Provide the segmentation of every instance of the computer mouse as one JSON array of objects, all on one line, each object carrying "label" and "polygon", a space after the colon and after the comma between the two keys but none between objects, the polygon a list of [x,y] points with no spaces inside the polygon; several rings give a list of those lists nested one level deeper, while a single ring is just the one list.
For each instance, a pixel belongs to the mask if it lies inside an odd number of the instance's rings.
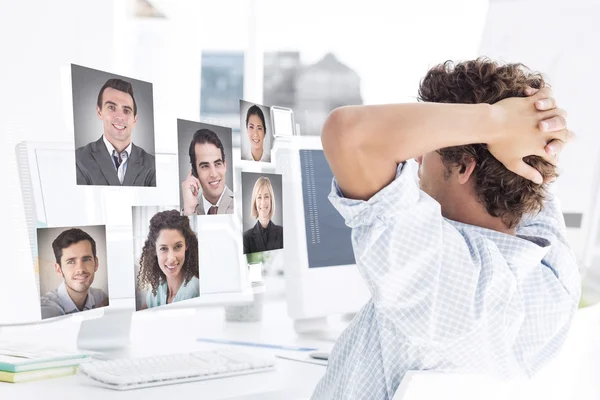
[{"label": "computer mouse", "polygon": [[329,353],[325,352],[313,352],[308,355],[312,358],[322,360],[328,360]]}]

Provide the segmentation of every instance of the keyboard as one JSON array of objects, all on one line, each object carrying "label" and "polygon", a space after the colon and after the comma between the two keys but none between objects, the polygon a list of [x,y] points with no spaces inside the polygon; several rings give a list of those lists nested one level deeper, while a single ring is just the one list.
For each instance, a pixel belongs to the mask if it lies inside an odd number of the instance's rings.
[{"label": "keyboard", "polygon": [[234,349],[219,349],[208,351],[202,351],[178,354],[162,355],[140,358],[127,358],[103,361],[95,360],[81,364],[78,369],[78,376],[83,382],[117,390],[127,390],[179,383],[220,378],[275,370],[275,361],[273,357],[260,357],[241,352]]}]

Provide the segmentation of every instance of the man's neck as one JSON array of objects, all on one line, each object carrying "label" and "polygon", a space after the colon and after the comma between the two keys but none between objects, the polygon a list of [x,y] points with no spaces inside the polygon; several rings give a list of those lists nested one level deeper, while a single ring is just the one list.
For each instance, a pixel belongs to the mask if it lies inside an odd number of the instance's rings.
[{"label": "man's neck", "polygon": [[224,193],[225,187],[224,185],[223,190],[217,197],[210,197],[210,198],[205,196],[203,192],[204,199],[205,198],[211,205],[215,206],[218,206],[218,203]]},{"label": "man's neck", "polygon": [[516,235],[516,228],[509,229],[505,224],[500,217],[494,217],[488,213],[484,205],[471,196],[465,196],[458,201],[454,203],[457,206],[442,208],[442,213],[444,217],[454,221],[481,227],[500,232],[511,235]]},{"label": "man's neck", "polygon": [[82,310],[86,302],[89,290],[87,290],[84,292],[76,292],[72,290],[69,286],[65,285],[68,294],[71,299],[76,306],[78,310]]},{"label": "man's neck", "polygon": [[129,145],[132,141],[130,139],[126,141],[116,141],[112,139],[110,139],[105,133],[105,136],[106,140],[110,143],[119,154],[123,152]]}]

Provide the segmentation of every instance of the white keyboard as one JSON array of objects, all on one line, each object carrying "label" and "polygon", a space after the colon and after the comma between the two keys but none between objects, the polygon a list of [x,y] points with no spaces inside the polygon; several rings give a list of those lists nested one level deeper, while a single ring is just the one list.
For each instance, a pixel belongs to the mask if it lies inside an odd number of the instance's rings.
[{"label": "white keyboard", "polygon": [[79,366],[78,373],[81,379],[103,387],[119,390],[126,390],[225,377],[273,370],[276,364],[273,357],[259,357],[231,349],[218,349],[219,350],[193,352],[182,354],[160,355],[142,358],[131,358],[102,361],[90,361]]}]

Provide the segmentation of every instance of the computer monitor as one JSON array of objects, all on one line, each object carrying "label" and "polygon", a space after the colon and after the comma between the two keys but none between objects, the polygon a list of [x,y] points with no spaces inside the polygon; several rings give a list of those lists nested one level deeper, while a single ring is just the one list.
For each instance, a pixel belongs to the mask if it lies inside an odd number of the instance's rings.
[{"label": "computer monitor", "polygon": [[351,240],[351,229],[346,226],[342,217],[329,201],[333,175],[322,150],[320,137],[308,137],[296,136],[286,140],[285,144],[278,143],[276,160],[277,172],[283,174],[284,219],[287,224],[284,240],[285,255],[284,266],[288,315],[295,321],[295,327],[298,332],[328,330],[326,318],[332,314],[355,313],[368,301],[370,295],[355,263]]},{"label": "computer monitor", "polygon": [[[73,143],[39,142],[25,142],[19,144],[16,149],[30,246],[31,264],[18,265],[14,272],[12,285],[7,285],[7,298],[17,299],[20,305],[18,314],[0,315],[0,325],[41,323],[38,274],[36,270],[37,244],[36,231],[37,227],[100,225],[106,226],[108,277],[110,305],[104,309],[99,309],[76,313],[77,317],[87,321],[94,329],[82,325],[79,342],[93,345],[85,347],[118,347],[129,334],[129,323],[135,307],[135,285],[132,217],[132,206],[177,205],[179,191],[177,155],[169,153],[156,153],[157,187],[151,188],[77,186],[75,182],[74,153]],[[242,255],[239,223],[234,216],[222,216],[198,225],[199,251],[209,268],[206,272],[212,283],[208,282],[201,286],[202,294],[198,299],[167,305],[164,310],[176,308],[194,308],[207,305],[247,304],[253,300],[251,288],[247,278],[247,263]],[[217,247],[230,254],[228,273],[220,275],[214,271],[224,268],[210,256]],[[164,309],[160,307],[146,312],[159,312]],[[226,280],[215,283],[224,275]],[[108,318],[112,318],[112,323],[108,323]],[[103,317],[94,321],[87,320]]]}]

